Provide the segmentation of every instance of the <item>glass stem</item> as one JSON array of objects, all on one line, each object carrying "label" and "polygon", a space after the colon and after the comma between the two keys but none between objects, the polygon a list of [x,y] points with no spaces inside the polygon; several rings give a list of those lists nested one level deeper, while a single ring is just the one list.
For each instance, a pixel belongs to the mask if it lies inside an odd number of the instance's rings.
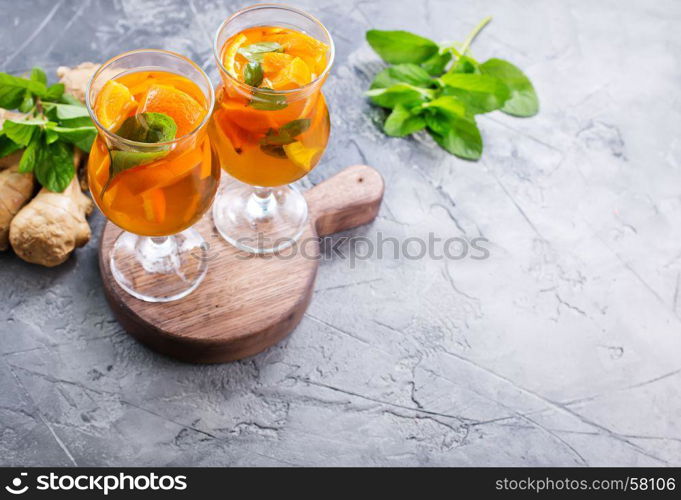
[{"label": "glass stem", "polygon": [[266,187],[254,187],[252,194],[249,199],[247,205],[247,209],[252,218],[260,221],[268,219],[276,209],[277,202],[272,188]]}]

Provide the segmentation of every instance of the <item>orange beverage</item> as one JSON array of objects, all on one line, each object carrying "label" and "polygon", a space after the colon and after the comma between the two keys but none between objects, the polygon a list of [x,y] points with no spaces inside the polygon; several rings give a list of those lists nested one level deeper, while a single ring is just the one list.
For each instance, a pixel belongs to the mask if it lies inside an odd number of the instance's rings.
[{"label": "orange beverage", "polygon": [[222,67],[228,73],[216,95],[216,105],[210,129],[223,168],[236,179],[253,186],[272,187],[288,184],[301,178],[317,165],[327,145],[330,130],[329,113],[321,89],[329,61],[330,46],[298,30],[276,26],[257,26],[245,29],[229,37],[222,46],[220,56]]},{"label": "orange beverage", "polygon": [[167,71],[134,70],[116,76],[104,84],[94,98],[94,111],[100,126],[110,133],[100,133],[93,145],[88,165],[89,186],[95,201],[106,217],[120,227],[134,234],[146,236],[163,236],[175,234],[194,224],[209,207],[217,188],[220,174],[219,164],[212,150],[206,127],[200,127],[211,107],[203,91],[189,78]]}]

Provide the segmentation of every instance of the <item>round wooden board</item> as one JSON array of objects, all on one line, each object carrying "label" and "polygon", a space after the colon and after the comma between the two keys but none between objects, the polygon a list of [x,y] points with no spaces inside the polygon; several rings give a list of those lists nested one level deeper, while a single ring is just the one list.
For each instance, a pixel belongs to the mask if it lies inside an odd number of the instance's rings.
[{"label": "round wooden board", "polygon": [[110,249],[121,229],[107,221],[100,242],[100,269],[107,299],[117,319],[130,334],[154,350],[187,362],[206,363],[225,362],[253,355],[274,344],[291,332],[300,321],[311,299],[318,265],[319,243],[316,238],[355,227],[373,221],[378,211],[383,195],[384,183],[379,173],[371,167],[360,165],[349,167],[305,193],[310,213],[308,226],[300,241],[315,240],[305,244],[305,252],[297,251],[290,257],[286,250],[281,253],[289,257],[257,256],[241,252],[224,241],[214,228],[210,210],[195,227],[209,243],[209,266],[207,276],[197,289],[184,299],[167,303],[148,303],[132,297],[118,286],[112,276],[108,257]]}]

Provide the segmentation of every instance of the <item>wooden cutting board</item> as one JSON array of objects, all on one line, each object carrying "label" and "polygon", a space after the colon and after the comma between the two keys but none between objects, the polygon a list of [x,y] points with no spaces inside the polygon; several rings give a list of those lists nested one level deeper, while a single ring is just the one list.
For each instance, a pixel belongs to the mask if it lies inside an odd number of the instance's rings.
[{"label": "wooden cutting board", "polygon": [[[107,221],[100,242],[100,269],[107,299],[117,319],[129,333],[152,349],[183,361],[201,363],[213,363],[230,361],[253,355],[276,343],[290,333],[300,321],[312,297],[320,249],[317,236],[322,237],[370,222],[376,217],[383,195],[384,183],[380,174],[371,167],[361,165],[349,167],[306,192],[310,215],[308,227],[299,241],[312,240],[305,244],[305,252],[296,252],[292,257],[258,256],[241,252],[224,241],[214,228],[210,210],[195,227],[210,244],[207,278],[188,296],[175,302],[151,303],[133,298],[118,286],[112,276],[108,257],[109,251],[121,229]],[[288,256],[288,250],[280,252]]]}]

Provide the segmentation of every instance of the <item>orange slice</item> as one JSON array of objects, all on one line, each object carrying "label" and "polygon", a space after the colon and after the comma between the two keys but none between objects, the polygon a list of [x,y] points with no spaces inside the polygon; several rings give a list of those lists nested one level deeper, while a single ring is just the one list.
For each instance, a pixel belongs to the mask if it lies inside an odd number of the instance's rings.
[{"label": "orange slice", "polygon": [[110,130],[118,128],[137,106],[137,102],[127,87],[116,81],[111,80],[106,83],[97,97],[96,112],[97,118],[103,127]]},{"label": "orange slice", "polygon": [[311,72],[305,61],[299,57],[293,57],[287,66],[279,71],[274,77],[270,77],[271,84],[275,90],[292,90],[301,87],[311,82]]},{"label": "orange slice", "polygon": [[232,100],[227,99],[220,104],[225,113],[225,119],[231,121],[239,127],[245,130],[256,134],[260,133],[264,134],[271,128],[278,128],[277,123],[271,115],[276,112],[266,111],[261,111]]},{"label": "orange slice", "polygon": [[197,127],[207,113],[203,106],[190,95],[171,86],[157,84],[149,87],[140,105],[140,113],[147,112],[152,112],[163,113],[173,118],[177,126],[177,130],[176,137],[180,137],[191,132]]},{"label": "orange slice", "polygon": [[236,62],[238,54],[238,50],[249,40],[243,33],[239,33],[225,48],[223,54],[223,64],[229,73],[236,78],[240,77],[241,73],[236,66]]},{"label": "orange slice", "polygon": [[263,54],[262,66],[265,76],[269,78],[275,75],[282,70],[292,62],[293,57],[285,53],[271,52]]},{"label": "orange slice", "polygon": [[161,189],[152,189],[142,194],[143,204],[146,219],[150,222],[161,223],[164,221],[166,213],[166,201],[164,193]]},{"label": "orange slice", "polygon": [[318,153],[322,150],[319,148],[309,148],[304,146],[301,142],[297,141],[283,146],[283,147],[289,160],[300,168],[308,172],[315,166],[318,159]]}]

